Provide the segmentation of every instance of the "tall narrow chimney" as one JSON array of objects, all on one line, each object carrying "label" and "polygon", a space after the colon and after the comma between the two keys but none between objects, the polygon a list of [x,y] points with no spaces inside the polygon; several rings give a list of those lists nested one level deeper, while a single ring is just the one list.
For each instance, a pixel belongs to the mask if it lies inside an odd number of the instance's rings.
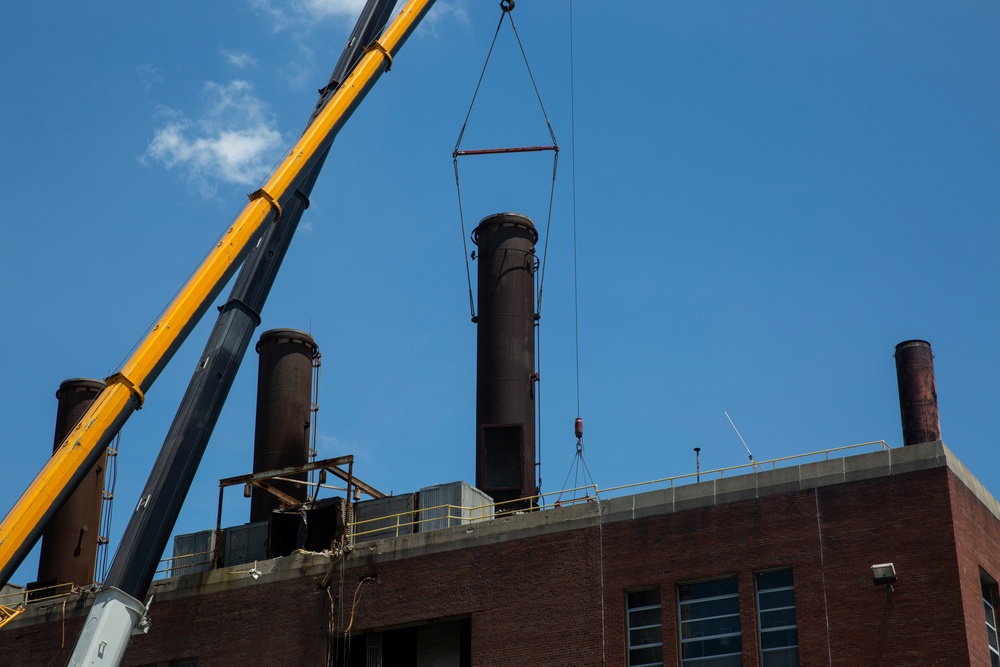
[{"label": "tall narrow chimney", "polygon": [[[275,329],[263,333],[256,347],[259,357],[257,403],[253,471],[260,472],[307,464],[309,459],[310,421],[313,362],[318,353],[318,348],[311,336],[301,331],[290,329]],[[280,503],[274,496],[255,488],[251,500],[251,522],[267,521]],[[307,486],[293,482],[271,481],[273,486],[301,502],[307,500]],[[289,477],[305,481],[307,476],[303,473]]]},{"label": "tall narrow chimney", "polygon": [[499,213],[483,219],[471,235],[478,247],[477,388],[477,411],[476,486],[499,502],[536,495],[535,474],[535,360],[534,337],[535,316],[534,299],[535,245],[538,235],[531,218],[515,213]]},{"label": "tall narrow chimney", "polygon": [[[94,581],[103,497],[106,456],[105,452],[49,524],[42,537],[38,569],[38,581],[32,587],[42,588],[70,582],[81,587],[90,586]],[[58,402],[53,451],[58,448],[70,430],[84,414],[105,385],[99,380],[74,378],[64,381],[56,393]]]},{"label": "tall narrow chimney", "polygon": [[904,446],[940,440],[941,436],[933,362],[933,356],[929,342],[919,340],[910,340],[899,343],[895,349],[895,359],[897,374]]}]

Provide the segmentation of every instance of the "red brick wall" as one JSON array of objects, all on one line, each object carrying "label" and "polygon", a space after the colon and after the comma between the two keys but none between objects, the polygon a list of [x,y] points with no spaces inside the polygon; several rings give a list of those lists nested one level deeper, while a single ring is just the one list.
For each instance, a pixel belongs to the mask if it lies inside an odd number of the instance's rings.
[{"label": "red brick wall", "polygon": [[990,663],[980,582],[980,567],[995,581],[1000,579],[1000,533],[997,529],[997,519],[958,478],[952,475],[949,481],[953,506],[954,529],[959,543],[958,560],[961,582],[962,603],[966,620],[967,639],[972,667],[990,667]]}]

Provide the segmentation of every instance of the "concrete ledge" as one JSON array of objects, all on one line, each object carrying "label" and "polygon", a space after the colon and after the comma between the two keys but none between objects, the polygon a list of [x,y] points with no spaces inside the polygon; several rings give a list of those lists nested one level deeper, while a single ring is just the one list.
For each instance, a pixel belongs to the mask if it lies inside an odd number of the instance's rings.
[{"label": "concrete ledge", "polygon": [[794,492],[800,490],[800,466],[792,466],[787,468],[779,468],[771,470],[767,470],[754,474],[757,479],[757,497],[781,493]]},{"label": "concrete ledge", "polygon": [[715,495],[715,480],[711,480],[698,483],[679,486],[674,488],[674,499],[673,510],[676,512],[716,504]]},{"label": "concrete ledge", "polygon": [[835,484],[843,483],[845,480],[844,459],[838,458],[799,466],[800,480],[800,489],[815,488]]},{"label": "concrete ledge", "polygon": [[715,504],[721,504],[742,500],[755,499],[758,495],[758,474],[754,473],[716,480],[715,489]]},{"label": "concrete ledge", "polygon": [[889,450],[890,458],[890,474],[894,475],[914,471],[940,467],[946,464],[947,455],[943,442],[935,441]]},{"label": "concrete ledge", "polygon": [[891,467],[890,458],[890,450],[883,450],[844,458],[845,482],[859,481],[889,475]]}]

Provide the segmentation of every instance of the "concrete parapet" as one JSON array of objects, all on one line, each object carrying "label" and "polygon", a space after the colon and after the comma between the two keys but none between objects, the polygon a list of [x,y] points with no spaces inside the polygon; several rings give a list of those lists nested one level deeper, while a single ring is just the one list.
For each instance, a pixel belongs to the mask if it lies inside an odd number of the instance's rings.
[{"label": "concrete parapet", "polygon": [[844,458],[831,459],[799,466],[800,489],[814,488],[827,485],[843,483],[845,481]]},{"label": "concrete parapet", "polygon": [[674,487],[674,511],[678,512],[688,509],[713,505],[716,503],[715,496],[715,480],[711,480],[702,482]]}]

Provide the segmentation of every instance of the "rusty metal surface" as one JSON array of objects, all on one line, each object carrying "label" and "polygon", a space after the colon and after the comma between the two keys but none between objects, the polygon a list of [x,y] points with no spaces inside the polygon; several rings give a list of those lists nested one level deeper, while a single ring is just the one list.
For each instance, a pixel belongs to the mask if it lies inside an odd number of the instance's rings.
[{"label": "rusty metal surface", "polygon": [[[42,538],[38,569],[38,584],[48,584],[71,582],[79,586],[89,586],[94,580],[101,514],[107,453],[105,452],[49,524]],[[81,417],[105,385],[101,380],[73,378],[63,382],[56,394],[58,401],[54,443],[53,448],[58,448],[68,431]]]},{"label": "rusty metal surface", "polygon": [[315,470],[326,469],[332,472],[339,466],[352,463],[354,459],[353,455],[348,455],[308,463],[271,470],[267,470],[223,479],[220,480],[220,487],[226,487],[254,481],[254,480],[305,473]]},{"label": "rusty metal surface", "polygon": [[532,152],[553,151],[558,152],[560,148],[556,145],[536,145],[534,146],[512,147],[481,149],[459,150],[453,151],[453,158],[461,156],[474,155],[501,154],[512,153]]},{"label": "rusty metal surface", "polygon": [[[318,350],[316,343],[307,333],[290,329],[277,329],[263,332],[256,347],[259,357],[257,404],[253,465],[253,471],[258,472],[305,465],[309,457],[309,432],[313,360]],[[274,496],[255,489],[251,499],[251,522],[268,520],[270,513],[281,505]],[[275,482],[275,487],[301,502],[307,499],[307,487],[303,484]],[[299,478],[304,482],[307,478],[303,473]]]},{"label": "rusty metal surface", "polygon": [[899,343],[896,347],[895,355],[904,446],[940,440],[941,436],[932,352],[929,342],[918,340],[910,340]]},{"label": "rusty metal surface", "polygon": [[[222,512],[225,488],[238,485],[251,484],[254,496],[267,495],[272,498],[277,512],[273,511],[264,519],[272,524],[269,533],[275,542],[269,544],[268,553],[274,555],[285,555],[294,549],[300,536],[297,530],[292,531],[287,522],[279,517],[280,526],[274,527],[275,516],[281,512],[296,512],[300,509],[308,513],[337,499],[325,499],[308,501],[304,504],[300,499],[286,493],[278,481],[291,475],[303,475],[314,470],[323,470],[347,482],[346,493],[342,501],[350,508],[350,500],[355,490],[377,499],[386,498],[387,494],[381,492],[353,475],[354,455],[346,455],[273,470],[261,471],[222,479],[219,483],[219,500],[217,513],[216,534],[222,534]],[[321,527],[314,527],[308,536],[326,535]],[[220,562],[218,552],[215,557],[216,562]],[[322,511],[316,517],[326,516]],[[346,525],[342,531],[346,537]],[[340,466],[348,466],[346,471]],[[220,545],[217,539],[216,549]]]},{"label": "rusty metal surface", "polygon": [[476,486],[499,502],[535,495],[535,419],[534,278],[536,258],[534,245],[539,236],[530,218],[516,213],[500,213],[484,218],[473,232],[472,237],[478,248],[477,389],[477,411]]}]

